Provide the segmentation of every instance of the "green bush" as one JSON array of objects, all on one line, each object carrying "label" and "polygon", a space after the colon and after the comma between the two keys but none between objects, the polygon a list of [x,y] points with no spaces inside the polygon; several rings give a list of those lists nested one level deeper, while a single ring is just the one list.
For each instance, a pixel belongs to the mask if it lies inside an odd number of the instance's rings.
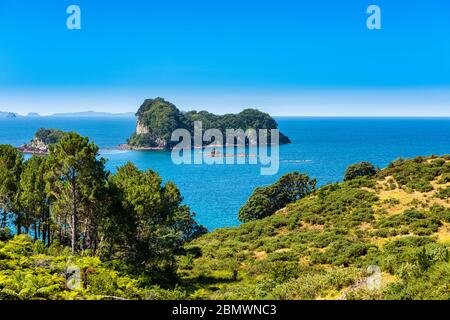
[{"label": "green bush", "polygon": [[436,198],[437,197],[444,200],[450,199],[450,187],[444,189],[440,189],[436,194]]},{"label": "green bush", "polygon": [[11,239],[12,238],[12,234],[9,228],[5,227],[7,228],[0,228],[0,241],[6,241]]},{"label": "green bush", "polygon": [[438,182],[439,184],[443,184],[450,183],[450,173],[447,173],[443,174],[441,178]]},{"label": "green bush", "polygon": [[297,172],[293,172],[282,177],[274,184],[266,187],[257,188],[246,203],[240,210],[238,216],[240,221],[247,222],[264,218],[273,214],[277,211],[283,208],[290,203],[294,202],[310,194],[315,190],[316,184],[316,179],[311,180],[308,176]]},{"label": "green bush", "polygon": [[348,181],[353,180],[357,178],[374,176],[377,172],[375,168],[372,163],[366,162],[363,162],[349,166],[346,170],[344,178],[344,181]]},{"label": "green bush", "polygon": [[402,214],[396,215],[382,219],[378,222],[377,227],[380,228],[377,232],[382,232],[379,230],[384,230],[383,232],[387,232],[390,236],[393,235],[399,234],[398,230],[400,230],[399,228],[403,226],[406,230],[417,235],[429,235],[437,231],[442,224],[440,220],[436,215],[431,212],[422,212],[415,210],[407,210]]},{"label": "green bush", "polygon": [[369,244],[361,242],[352,242],[346,239],[342,239],[334,242],[323,252],[317,252],[313,254],[311,258],[312,262],[316,263],[325,264],[332,264],[336,266],[342,266],[347,267],[352,264],[359,258],[366,255],[371,247],[374,247]]}]

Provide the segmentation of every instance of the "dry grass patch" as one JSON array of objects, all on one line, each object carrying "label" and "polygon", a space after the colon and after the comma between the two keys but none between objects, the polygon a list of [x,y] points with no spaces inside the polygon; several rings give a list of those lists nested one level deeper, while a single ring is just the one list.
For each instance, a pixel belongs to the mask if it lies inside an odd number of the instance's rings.
[{"label": "dry grass patch", "polygon": [[367,222],[363,222],[359,227],[360,230],[372,230],[373,228],[372,224]]},{"label": "dry grass patch", "polygon": [[302,225],[301,230],[306,231],[323,231],[324,227],[323,225],[317,224],[311,224],[304,222],[302,222]]},{"label": "dry grass patch", "polygon": [[292,251],[292,249],[290,248],[283,248],[281,249],[275,250],[274,253],[284,253]]},{"label": "dry grass patch", "polygon": [[286,235],[290,233],[290,230],[286,227],[281,227],[276,230],[276,235],[278,236],[282,236]]},{"label": "dry grass patch", "polygon": [[265,251],[258,251],[260,252],[255,252],[255,259],[258,260],[263,260],[267,258],[267,252]]},{"label": "dry grass patch", "polygon": [[379,249],[383,249],[384,245],[388,242],[390,242],[396,240],[397,240],[403,237],[409,236],[412,234],[409,234],[405,235],[399,235],[388,237],[377,237],[371,238],[371,239],[370,243],[377,246]]},{"label": "dry grass patch", "polygon": [[[388,214],[391,215],[399,214],[410,208],[411,208],[411,203],[415,201],[424,202],[426,199],[423,193],[416,192],[412,193],[408,193],[401,189],[397,189],[393,190],[383,190],[378,193],[379,199],[378,206],[385,209]],[[394,204],[394,205],[387,203],[382,203],[391,199],[395,199],[399,201],[399,204]]]},{"label": "dry grass patch", "polygon": [[450,224],[448,223],[444,223],[444,225],[440,228],[438,232],[437,231],[438,242],[443,243],[450,243]]},{"label": "dry grass patch", "polygon": [[[446,208],[450,208],[450,201],[441,199],[435,197],[436,190],[427,193],[415,192],[409,193],[401,189],[396,189],[392,190],[383,190],[378,193],[379,199],[376,207],[384,209],[390,215],[399,214],[412,207],[416,206],[417,204],[424,209],[428,208],[434,204],[442,206]],[[399,204],[390,204],[388,199],[395,199],[399,201]]]},{"label": "dry grass patch", "polygon": [[437,190],[441,188],[442,189],[446,189],[444,188],[450,187],[450,182],[441,184],[441,183],[438,182],[442,179],[442,175],[436,179],[430,182],[434,189]]}]

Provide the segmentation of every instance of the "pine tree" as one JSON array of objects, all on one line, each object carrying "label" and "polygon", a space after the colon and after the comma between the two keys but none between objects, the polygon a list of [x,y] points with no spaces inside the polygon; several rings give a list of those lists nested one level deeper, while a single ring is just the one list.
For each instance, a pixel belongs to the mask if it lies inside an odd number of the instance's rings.
[{"label": "pine tree", "polygon": [[105,184],[107,174],[104,168],[105,160],[102,158],[98,159],[98,147],[87,138],[82,137],[74,132],[66,134],[59,143],[51,146],[48,160],[49,166],[49,171],[46,177],[48,181],[47,189],[50,196],[55,197],[52,206],[58,215],[59,224],[61,228],[65,228],[66,224],[70,225],[70,240],[72,253],[76,253],[80,248],[80,224],[89,225],[95,217],[88,213],[90,204],[94,202],[99,188]]},{"label": "pine tree", "polygon": [[15,148],[9,145],[0,145],[0,203],[1,217],[0,228],[5,228],[7,225],[7,214],[13,207],[15,198],[14,198],[18,188],[23,159],[22,154]]}]

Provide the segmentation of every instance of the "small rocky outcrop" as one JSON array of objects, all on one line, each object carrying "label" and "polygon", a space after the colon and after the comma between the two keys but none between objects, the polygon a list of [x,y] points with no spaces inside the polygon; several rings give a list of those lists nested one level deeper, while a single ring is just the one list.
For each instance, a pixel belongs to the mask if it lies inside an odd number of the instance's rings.
[{"label": "small rocky outcrop", "polygon": [[41,155],[45,155],[49,153],[49,146],[53,144],[58,143],[60,139],[64,136],[65,132],[57,129],[49,129],[41,128],[36,132],[34,137],[29,143],[22,146],[17,149],[24,153]]}]

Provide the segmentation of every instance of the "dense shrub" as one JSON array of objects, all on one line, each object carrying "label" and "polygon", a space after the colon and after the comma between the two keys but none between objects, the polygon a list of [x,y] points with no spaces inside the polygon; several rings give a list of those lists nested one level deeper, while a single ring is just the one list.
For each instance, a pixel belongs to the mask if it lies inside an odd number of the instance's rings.
[{"label": "dense shrub", "polygon": [[9,228],[0,228],[0,241],[5,241],[11,239],[12,235],[12,234]]},{"label": "dense shrub", "polygon": [[436,198],[437,197],[441,199],[449,199],[450,197],[450,187],[444,189],[440,189],[436,194]]},{"label": "dense shrub", "polygon": [[363,162],[349,166],[346,170],[344,178],[344,181],[349,181],[358,178],[366,176],[374,176],[377,172],[375,168],[372,163],[366,162]]},{"label": "dense shrub", "polygon": [[383,170],[381,175],[386,177],[392,175],[400,186],[405,188],[408,191],[428,192],[433,190],[433,187],[430,182],[436,179],[440,176],[445,176],[450,173],[450,164],[443,159],[435,159],[430,161],[423,157],[418,157],[416,158],[407,160],[399,159],[390,164],[387,169]]},{"label": "dense shrub", "polygon": [[311,180],[308,176],[297,172],[293,172],[282,177],[274,184],[266,187],[257,188],[244,206],[240,210],[238,216],[240,221],[247,222],[264,218],[273,214],[277,211],[283,208],[290,203],[294,202],[308,195],[315,190],[316,184],[315,178]]},{"label": "dense shrub", "polygon": [[357,258],[358,258],[367,254],[370,247],[373,247],[367,243],[359,242],[355,243],[345,239],[344,239],[333,242],[324,252],[317,252],[313,254],[311,258],[314,263],[328,264],[332,264],[338,266],[342,266],[346,267],[355,262]]},{"label": "dense shrub", "polygon": [[419,235],[428,235],[438,231],[439,228],[442,224],[440,220],[436,215],[429,212],[422,212],[415,210],[407,210],[401,214],[388,217],[379,221],[377,225],[380,228],[394,232],[400,230],[400,226],[405,226],[409,232]]}]

